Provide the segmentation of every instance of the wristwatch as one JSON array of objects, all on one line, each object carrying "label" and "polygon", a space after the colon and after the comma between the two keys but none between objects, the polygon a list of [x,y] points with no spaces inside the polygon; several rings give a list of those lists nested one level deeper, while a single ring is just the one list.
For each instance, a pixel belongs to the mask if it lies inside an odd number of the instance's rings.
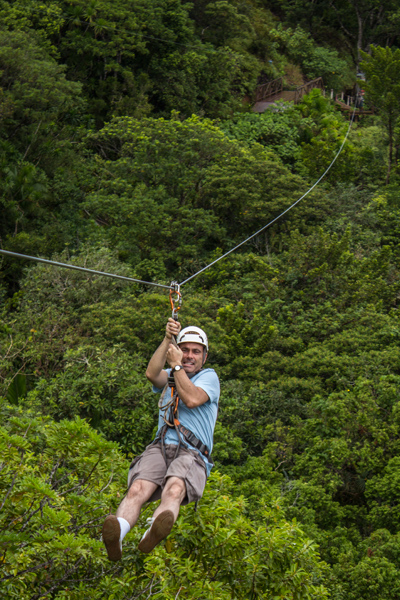
[{"label": "wristwatch", "polygon": [[183,368],[182,365],[177,365],[172,369],[171,373],[173,373],[182,369]]}]

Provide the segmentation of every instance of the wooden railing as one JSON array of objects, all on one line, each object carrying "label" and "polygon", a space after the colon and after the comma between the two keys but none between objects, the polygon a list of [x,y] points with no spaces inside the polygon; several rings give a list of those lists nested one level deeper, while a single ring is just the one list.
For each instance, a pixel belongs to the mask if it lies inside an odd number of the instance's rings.
[{"label": "wooden railing", "polygon": [[283,81],[282,77],[277,79],[273,80],[264,84],[257,86],[255,93],[255,102],[260,102],[283,91]]},{"label": "wooden railing", "polygon": [[[370,104],[366,110],[364,107],[364,98],[360,94],[350,95],[343,92],[335,95],[334,100],[336,104],[343,113],[348,113],[349,117],[356,107],[355,117],[356,121],[359,116],[372,115],[376,113],[376,108]],[[333,99],[333,91],[331,94],[331,99]]]},{"label": "wooden railing", "polygon": [[302,97],[310,92],[311,90],[315,88],[324,89],[323,81],[321,77],[318,78],[307,83],[302,86],[298,87],[295,92],[294,102],[295,104],[299,103]]},{"label": "wooden railing", "polygon": [[[279,78],[258,86],[256,87],[255,96],[254,102],[264,101],[283,92],[283,78]],[[299,87],[295,90],[294,101],[297,104],[305,94],[307,94],[314,88],[324,89],[323,81],[321,77],[320,77]]]}]

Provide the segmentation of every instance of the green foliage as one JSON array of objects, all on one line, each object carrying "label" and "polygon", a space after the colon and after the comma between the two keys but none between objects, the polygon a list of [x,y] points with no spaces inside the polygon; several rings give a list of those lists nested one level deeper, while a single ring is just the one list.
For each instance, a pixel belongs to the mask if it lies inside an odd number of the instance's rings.
[{"label": "green foliage", "polygon": [[367,79],[365,86],[366,96],[369,100],[379,111],[380,117],[388,133],[389,141],[389,160],[386,183],[389,183],[390,176],[393,158],[393,146],[397,141],[394,136],[400,117],[400,109],[398,101],[400,90],[400,80],[399,76],[400,58],[400,49],[392,50],[388,47],[373,47],[370,54],[362,53],[363,61],[360,65],[364,71]]},{"label": "green foliage", "polygon": [[10,404],[16,405],[25,397],[27,392],[26,385],[26,375],[17,374],[12,381],[8,388],[6,398]]},{"label": "green foliage", "polygon": [[50,420],[25,411],[8,408],[3,402],[1,406],[2,418],[1,438],[2,472],[1,486],[3,498],[1,516],[2,593],[4,598],[29,598],[33,594],[42,595],[61,589],[70,590],[69,598],[77,598],[87,578],[97,581],[103,577],[100,570],[93,574],[104,565],[106,578],[110,570],[105,562],[101,544],[98,539],[99,526],[114,496],[121,485],[119,474],[122,462],[115,446],[90,429],[86,423],[81,420],[66,421],[56,424]]},{"label": "green foliage", "polygon": [[65,76],[65,68],[60,66],[35,42],[34,38],[25,33],[0,30],[0,97],[2,138],[11,142],[25,158],[31,155],[37,157],[46,151],[50,152],[49,146],[65,124],[77,119],[82,108],[81,83],[68,81]]},{"label": "green foliage", "polygon": [[63,356],[63,370],[53,379],[40,378],[34,389],[28,396],[23,405],[35,408],[56,418],[73,418],[78,415],[86,419],[109,439],[117,441],[126,453],[136,455],[142,452],[152,438],[157,408],[153,395],[143,380],[145,365],[142,358],[129,355],[117,347],[106,351],[91,345],[66,351]]},{"label": "green foliage", "polygon": [[[348,125],[339,112],[335,112],[332,103],[322,95],[318,88],[305,95],[297,106],[283,102],[260,114],[237,114],[220,126],[229,136],[251,146],[256,142],[275,152],[284,163],[300,174],[315,180],[321,176],[335,157],[341,146],[348,129]],[[327,176],[327,181],[349,181],[355,177],[355,146],[347,142],[340,160],[335,164]]]},{"label": "green foliage", "polygon": [[[348,125],[340,113],[335,111],[327,99],[323,97],[319,89],[314,89],[307,95],[303,97],[302,102],[298,105],[303,117],[309,118],[303,135],[307,141],[302,147],[298,162],[298,169],[301,174],[305,172],[314,179],[318,179],[325,171],[334,159],[342,146],[348,129]],[[328,175],[330,181],[351,181],[355,176],[354,163],[354,148],[350,142],[347,142],[341,154],[340,160],[336,161]]]},{"label": "green foliage", "polygon": [[[64,352],[69,348],[77,346],[83,342],[84,331],[79,322],[79,309],[86,304],[97,300],[101,296],[115,298],[126,286],[126,282],[115,279],[111,283],[106,279],[70,270],[61,270],[41,265],[30,271],[27,277],[25,291],[18,293],[14,298],[14,302],[9,302],[8,310],[4,317],[6,327],[3,335],[9,348],[0,372],[4,387],[4,395],[15,373],[26,369],[30,377],[47,376],[51,373],[57,372],[61,366]],[[74,264],[78,266],[88,266],[96,270],[116,273],[130,276],[127,267],[115,261],[109,251],[103,248],[91,253],[91,260],[84,250],[79,257],[74,257]],[[21,318],[15,320],[9,311],[18,310]],[[57,257],[60,262],[68,262],[67,253]]]},{"label": "green foliage", "polygon": [[[358,50],[366,50],[375,45],[385,44],[392,45],[398,45],[398,38],[396,26],[399,17],[397,4],[391,0],[384,0],[378,4],[373,0],[366,0],[362,2],[347,0],[334,4],[325,0],[318,0],[306,5],[300,0],[271,0],[269,6],[278,12],[282,20],[291,27],[300,27],[309,33],[318,44],[325,44],[329,39],[329,44],[342,53],[345,49],[349,52],[355,64],[359,62]],[[386,18],[381,18],[384,13]]]},{"label": "green foliage", "polygon": [[118,102],[125,86],[136,96],[137,102],[132,106],[139,104],[138,110],[146,110],[147,99],[142,90],[137,90],[132,75],[128,72],[138,48],[143,47],[141,36],[136,33],[140,26],[134,10],[128,10],[127,3],[122,1],[111,3],[102,1],[89,3],[79,1],[71,3],[60,1],[51,3],[46,10],[30,0],[21,0],[11,4],[3,2],[2,17],[8,27],[21,29],[25,31],[32,28],[38,31],[43,40],[44,45],[53,49],[62,64],[67,66],[68,77],[83,84],[84,93],[88,98],[91,111],[97,115],[105,114],[109,100],[114,106]]},{"label": "green foliage", "polygon": [[97,150],[97,156],[87,165],[97,171],[98,179],[83,204],[85,211],[102,228],[92,228],[92,239],[103,239],[134,267],[136,275],[143,279],[164,278],[168,268],[186,275],[194,271],[208,253],[218,245],[228,248],[233,241],[253,232],[261,221],[266,223],[282,206],[288,204],[287,196],[300,195],[304,185],[301,179],[290,174],[275,157],[258,146],[249,149],[230,140],[212,122],[194,117],[185,121],[156,119],[116,119],[98,133],[89,136],[88,143]]},{"label": "green foliage", "polygon": [[[213,26],[206,36],[195,34],[197,14],[191,19],[191,5],[172,0],[155,0],[151,2],[119,0],[111,3],[105,0],[88,3],[80,0],[71,3],[60,0],[41,6],[31,0],[19,0],[13,3],[3,2],[0,14],[6,27],[29,32],[33,30],[38,33],[41,43],[52,52],[67,69],[68,78],[81,83],[91,113],[99,124],[113,115],[146,116],[153,108],[160,114],[169,114],[172,109],[178,108],[188,117],[193,111],[212,116],[223,115],[233,107],[240,107],[241,95],[252,92],[261,66],[246,50],[252,39],[252,28],[248,18],[229,2],[209,3],[205,8],[205,19],[213,21]],[[243,44],[243,27],[247,32],[248,43]]]},{"label": "green foliage", "polygon": [[[19,161],[14,163],[8,162],[6,152],[3,152],[2,173],[3,177],[1,185],[2,198],[0,196],[0,203],[3,209],[3,219],[0,228],[0,233],[5,237],[13,232],[15,238],[22,229],[23,230],[29,227],[31,220],[37,219],[42,211],[43,201],[46,197],[48,191],[46,177],[31,163]],[[7,144],[4,149],[7,150]]]},{"label": "green foliage", "polygon": [[251,144],[256,142],[273,150],[282,160],[285,164],[292,165],[295,161],[299,151],[299,146],[302,141],[302,133],[303,123],[300,112],[292,105],[287,104],[282,110],[272,112],[268,110],[260,114],[254,113],[236,114],[228,120],[224,121],[221,125],[222,130],[230,137],[238,140],[244,144]]},{"label": "green foliage", "polygon": [[[363,551],[357,564],[350,552],[342,554],[339,567],[335,573],[335,577],[338,593],[333,595],[334,598],[346,597],[355,600],[360,597],[370,599],[376,598],[393,600],[398,596],[399,590],[398,579],[399,575],[398,550],[398,540],[395,536],[387,544],[388,533],[384,530],[380,530],[363,544]],[[393,547],[397,550],[394,557],[392,551]]]},{"label": "green foliage", "polygon": [[254,34],[251,23],[248,16],[243,13],[244,6],[237,5],[236,3],[225,0],[219,0],[214,2],[204,1],[196,2],[193,6],[191,14],[203,40],[211,43],[216,46],[229,46],[235,49],[248,46]]},{"label": "green foliage", "polygon": [[310,35],[299,26],[294,29],[279,27],[272,32],[277,43],[283,45],[291,61],[300,66],[305,76],[310,80],[314,79],[318,77],[322,77],[324,84],[328,89],[332,88],[338,90],[349,84],[351,80],[351,71],[346,61],[341,58],[336,50],[316,45]]},{"label": "green foliage", "polygon": [[[144,375],[146,363],[162,337],[169,310],[167,291],[1,257],[0,301],[1,487],[1,592],[8,599],[149,598],[321,599],[364,600],[399,597],[399,462],[399,192],[394,168],[390,185],[383,187],[388,153],[397,161],[397,50],[374,47],[364,59],[367,95],[380,108],[380,116],[354,125],[342,153],[325,181],[282,219],[183,286],[182,323],[205,327],[211,343],[208,365],[216,369],[223,384],[213,452],[216,464],[197,513],[185,506],[168,540],[147,557],[135,550],[151,508],[146,508],[137,526],[126,539],[122,563],[110,566],[98,537],[105,513],[115,510],[123,494],[128,460],[152,439],[157,421],[157,401]],[[200,1],[188,5],[177,0],[64,1],[2,0],[0,43],[0,243],[4,248],[99,270],[164,283],[188,278],[254,233],[300,197],[325,170],[343,142],[349,124],[316,89],[296,107],[285,103],[259,116],[242,105],[252,95],[259,72],[269,79],[284,75],[288,65],[296,65],[300,77],[323,76],[327,86],[354,85],[348,72],[349,56],[372,40],[396,44],[397,7],[389,3],[268,2]]]},{"label": "green foliage", "polygon": [[382,125],[374,124],[361,127],[353,127],[349,137],[352,147],[352,152],[354,163],[354,173],[360,186],[376,189],[384,183],[387,169],[387,132]]},{"label": "green foliage", "polygon": [[302,599],[327,597],[327,591],[319,581],[326,568],[320,561],[315,546],[309,542],[296,524],[286,522],[277,507],[264,508],[261,526],[243,515],[244,499],[231,499],[232,484],[227,477],[216,474],[212,476],[198,514],[189,507],[184,509],[166,544],[158,547],[152,555],[140,557],[130,538],[139,538],[139,531],[133,531],[124,543],[124,558],[120,564],[110,566],[99,538],[99,530],[105,515],[122,488],[121,475],[123,461],[115,446],[96,433],[81,419],[57,423],[1,404],[1,409],[6,425],[1,428],[2,479],[1,484],[4,499],[1,512],[2,588],[4,598],[24,598],[56,592],[58,598],[99,598],[105,595],[120,599],[127,598],[134,587],[137,596],[145,598],[150,586],[156,598],[174,598],[178,592],[185,598],[205,594],[209,597],[245,599],[251,597],[255,599],[281,595]]}]

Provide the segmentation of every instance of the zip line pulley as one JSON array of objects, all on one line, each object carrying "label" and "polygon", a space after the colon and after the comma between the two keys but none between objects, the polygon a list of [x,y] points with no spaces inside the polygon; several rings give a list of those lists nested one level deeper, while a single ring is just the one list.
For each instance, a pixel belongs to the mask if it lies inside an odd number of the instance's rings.
[{"label": "zip line pulley", "polygon": [[182,295],[180,291],[180,285],[177,281],[172,281],[170,287],[170,292],[169,296],[172,312],[172,317],[176,322],[180,319],[178,314],[182,304]]}]

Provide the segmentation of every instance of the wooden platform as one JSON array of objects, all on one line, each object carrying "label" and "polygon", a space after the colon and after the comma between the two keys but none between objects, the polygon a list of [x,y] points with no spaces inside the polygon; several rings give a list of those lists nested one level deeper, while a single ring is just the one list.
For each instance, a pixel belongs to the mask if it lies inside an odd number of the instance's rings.
[{"label": "wooden platform", "polygon": [[255,94],[255,102],[252,108],[253,112],[259,113],[263,112],[280,100],[291,102],[298,104],[303,96],[309,93],[312,89],[317,88],[324,90],[323,82],[322,78],[319,77],[298,87],[294,90],[283,90],[283,79],[280,78],[264,84],[257,86]]},{"label": "wooden platform", "polygon": [[[338,107],[341,112],[348,113],[350,119],[350,117],[354,110],[354,105],[349,105],[342,101],[337,99],[335,99],[335,103]],[[371,109],[366,110],[361,108],[356,108],[355,111],[355,119],[357,120],[359,117],[364,116],[370,116],[375,114],[375,111]]]},{"label": "wooden platform", "polygon": [[269,97],[265,100],[259,101],[254,104],[252,108],[252,112],[261,113],[268,109],[272,105],[274,105],[277,101],[281,100],[286,101],[294,101],[295,95],[295,91],[283,91],[279,93]]}]

